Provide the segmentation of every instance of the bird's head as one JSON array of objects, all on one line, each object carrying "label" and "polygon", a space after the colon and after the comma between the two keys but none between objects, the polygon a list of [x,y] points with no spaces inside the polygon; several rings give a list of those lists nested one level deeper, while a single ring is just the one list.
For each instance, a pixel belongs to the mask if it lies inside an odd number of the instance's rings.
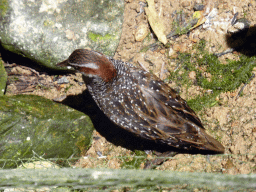
[{"label": "bird's head", "polygon": [[102,54],[102,53],[91,50],[85,49],[77,49],[70,55],[68,59],[62,62],[57,64],[57,66],[63,67],[65,66],[74,68],[76,71],[81,73],[85,76],[91,78],[98,78],[100,77],[103,81],[108,82],[112,80],[116,75],[117,73],[115,68],[112,62],[107,59],[107,57]]}]

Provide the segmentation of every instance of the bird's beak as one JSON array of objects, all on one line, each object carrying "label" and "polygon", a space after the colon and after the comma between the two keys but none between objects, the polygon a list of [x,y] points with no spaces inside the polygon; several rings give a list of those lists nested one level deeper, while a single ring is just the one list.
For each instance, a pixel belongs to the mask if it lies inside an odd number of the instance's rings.
[{"label": "bird's beak", "polygon": [[68,61],[69,60],[65,60],[61,62],[56,65],[60,67],[64,67],[67,66],[65,67],[69,66]]},{"label": "bird's beak", "polygon": [[68,61],[69,60],[65,60],[61,62],[56,65],[56,66],[63,67],[67,67],[67,69],[73,69],[73,67],[71,67]]}]

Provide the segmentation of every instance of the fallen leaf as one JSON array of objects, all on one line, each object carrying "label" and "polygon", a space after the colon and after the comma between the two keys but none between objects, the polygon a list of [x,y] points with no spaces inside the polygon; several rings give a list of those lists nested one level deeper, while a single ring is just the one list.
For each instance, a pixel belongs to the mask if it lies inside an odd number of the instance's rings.
[{"label": "fallen leaf", "polygon": [[199,19],[198,20],[197,24],[194,25],[190,30],[191,30],[197,27],[202,24],[206,21],[206,18],[204,16],[204,12],[202,11],[195,11],[195,13],[193,15],[193,20],[195,18]]},{"label": "fallen leaf", "polygon": [[147,16],[148,16],[149,23],[156,36],[157,36],[158,40],[164,44],[168,43],[167,42],[167,39],[165,33],[164,35],[165,28],[159,17],[156,12],[154,4],[154,0],[147,0],[148,6],[149,7],[145,7],[145,11]]}]

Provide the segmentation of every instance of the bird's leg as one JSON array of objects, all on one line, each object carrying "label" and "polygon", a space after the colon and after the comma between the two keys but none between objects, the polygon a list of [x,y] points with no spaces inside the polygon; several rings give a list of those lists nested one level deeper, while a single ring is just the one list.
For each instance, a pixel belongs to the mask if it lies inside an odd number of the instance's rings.
[{"label": "bird's leg", "polygon": [[156,168],[156,166],[161,164],[171,157],[175,156],[178,153],[176,152],[169,151],[167,152],[162,153],[158,152],[156,152],[154,153],[158,156],[154,159],[152,160],[147,160],[145,164],[144,169],[152,169]]}]

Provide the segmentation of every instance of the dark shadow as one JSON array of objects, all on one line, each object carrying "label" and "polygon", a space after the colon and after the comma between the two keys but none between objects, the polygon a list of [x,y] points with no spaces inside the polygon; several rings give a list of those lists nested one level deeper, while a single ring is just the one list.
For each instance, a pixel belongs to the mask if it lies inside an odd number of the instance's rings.
[{"label": "dark shadow", "polygon": [[69,96],[61,102],[63,104],[73,108],[84,113],[90,117],[96,130],[104,137],[110,142],[118,146],[121,146],[128,149],[133,150],[145,150],[154,149],[155,142],[147,141],[142,139],[135,136],[131,133],[121,128],[110,121],[98,107],[87,90],[85,90],[82,94],[76,95],[71,95]]},{"label": "dark shadow", "polygon": [[98,107],[91,96],[86,89],[84,92],[78,95],[71,95],[64,99],[61,103],[84,113],[90,117],[95,128],[98,132],[110,142],[118,146],[121,146],[128,149],[133,150],[153,150],[159,152],[176,151],[180,153],[186,153],[195,154],[199,153],[204,154],[211,154],[214,152],[204,151],[185,151],[178,150],[167,145],[153,141],[140,138],[118,126],[111,122]]},{"label": "dark shadow", "polygon": [[247,56],[255,56],[256,54],[256,26],[252,26],[231,34],[226,34],[226,40],[227,44],[229,47],[235,49],[233,50],[241,53]]}]

